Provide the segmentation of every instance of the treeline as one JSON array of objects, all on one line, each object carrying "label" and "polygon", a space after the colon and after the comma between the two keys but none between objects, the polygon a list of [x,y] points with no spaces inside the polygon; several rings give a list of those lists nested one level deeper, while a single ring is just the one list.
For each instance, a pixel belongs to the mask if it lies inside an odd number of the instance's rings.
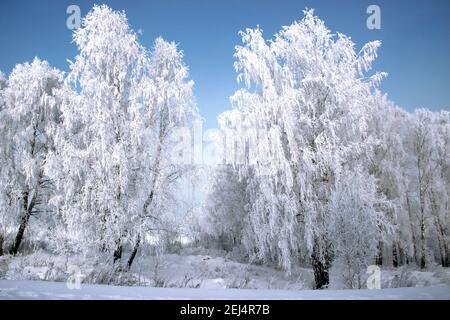
[{"label": "treeline", "polygon": [[385,73],[368,74],[381,43],[377,41],[366,43],[358,53],[350,38],[342,34],[334,35],[309,9],[302,20],[284,28],[269,42],[264,39],[260,28],[248,29],[241,33],[243,45],[236,47],[236,69],[245,85],[231,99],[234,108],[219,116],[220,129],[225,133],[222,143],[227,146],[223,159],[211,179],[211,188],[203,214],[197,217],[197,238],[206,245],[213,240],[226,250],[242,249],[251,262],[276,265],[290,272],[293,265],[309,265],[314,269],[316,288],[328,286],[330,269],[334,264],[343,267],[343,275],[349,287],[360,287],[367,266],[373,264],[392,266],[411,264],[423,269],[436,263],[449,267],[450,163],[450,119],[448,111],[434,112],[424,109],[409,113],[393,105],[377,88]]}]

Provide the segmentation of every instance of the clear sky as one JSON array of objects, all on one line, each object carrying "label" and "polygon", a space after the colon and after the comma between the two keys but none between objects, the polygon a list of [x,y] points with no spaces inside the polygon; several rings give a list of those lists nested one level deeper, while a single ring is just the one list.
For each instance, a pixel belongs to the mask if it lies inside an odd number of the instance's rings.
[{"label": "clear sky", "polygon": [[[450,0],[389,1],[363,0],[354,1],[346,0],[313,1],[289,0],[272,1],[266,0],[214,0],[106,1],[44,0],[40,1],[0,0],[0,70],[8,74],[16,64],[31,61],[35,55],[48,61],[52,65],[67,72],[68,66],[66,59],[73,59],[77,53],[75,45],[71,41],[71,30],[66,29],[66,8],[71,4],[79,5],[83,17],[95,3],[105,3],[116,10],[124,10],[133,29],[144,31],[140,37],[141,43],[150,49],[154,39],[158,36],[177,42],[185,55],[185,61],[190,69],[190,76],[195,82],[195,93],[200,111],[206,122],[205,128],[216,127],[216,116],[230,107],[228,98],[238,87],[233,66],[234,46],[241,43],[238,31],[248,27],[254,27],[259,24],[267,38],[271,38],[281,27],[301,18],[304,7],[314,8],[317,14],[333,32],[340,32],[351,36],[359,49],[365,42],[378,39],[383,41],[375,67],[377,71],[386,71],[389,75],[380,88],[397,104],[410,111],[417,107],[427,107],[433,110],[445,109],[450,111]],[[381,7],[381,30],[370,30],[366,28],[367,6],[375,3]]]}]

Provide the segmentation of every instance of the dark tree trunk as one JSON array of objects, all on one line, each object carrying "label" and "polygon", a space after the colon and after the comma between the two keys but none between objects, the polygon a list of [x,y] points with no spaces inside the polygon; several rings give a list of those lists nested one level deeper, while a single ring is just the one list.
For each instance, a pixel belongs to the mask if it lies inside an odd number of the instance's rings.
[{"label": "dark tree trunk", "polygon": [[420,220],[420,266],[421,270],[425,269],[426,265],[426,255],[425,248],[426,250],[425,237],[425,203],[426,187],[423,183],[423,174],[421,170],[421,166],[422,158],[418,155],[417,165],[419,176],[418,174],[419,190],[419,198]]},{"label": "dark tree trunk", "polygon": [[4,238],[3,234],[0,234],[0,256],[2,256],[4,254],[3,249]]},{"label": "dark tree trunk", "polygon": [[398,267],[404,265],[405,263],[405,253],[400,241],[395,241],[393,244],[392,253],[393,261],[393,265],[394,267]]},{"label": "dark tree trunk", "polygon": [[398,244],[394,243],[392,251],[393,257],[393,265],[394,267],[398,267],[399,265],[399,259],[397,245]]},{"label": "dark tree trunk", "polygon": [[437,240],[441,257],[441,264],[444,268],[448,266],[448,252],[449,246],[445,243],[446,235],[446,229],[445,225],[441,221],[439,214],[439,206],[436,199],[433,189],[431,191],[431,206],[435,224],[437,232]]},{"label": "dark tree trunk", "polygon": [[121,259],[122,255],[122,245],[120,239],[116,241],[116,248],[113,255],[113,261],[114,263]]},{"label": "dark tree trunk", "polygon": [[315,282],[315,288],[318,289],[322,289],[327,287],[329,283],[329,273],[325,266],[323,262],[317,260],[313,262],[313,266]]},{"label": "dark tree trunk", "polygon": [[445,257],[443,266],[446,267],[450,267],[450,260],[449,255],[450,255],[448,247],[449,248],[450,246],[448,245],[446,249],[446,257]]},{"label": "dark tree trunk", "polygon": [[315,289],[321,289],[326,288],[329,284],[329,275],[330,259],[329,255],[325,252],[323,259],[320,255],[318,251],[318,245],[315,245],[311,256],[313,269],[314,273],[315,283]]},{"label": "dark tree trunk", "polygon": [[379,242],[378,245],[378,253],[375,259],[375,263],[376,265],[381,266],[383,263],[383,246],[382,242]]},{"label": "dark tree trunk", "polygon": [[[31,202],[29,198],[30,194],[30,189],[28,185],[25,185],[25,189],[23,191],[23,210],[21,218],[20,225],[13,244],[10,251],[13,255],[17,254],[19,248],[22,241],[25,230],[28,224],[29,219],[32,213],[35,203],[37,192],[33,195],[31,200]],[[36,140],[38,129],[38,124],[34,122],[33,126],[34,130],[33,134],[33,138],[31,142],[31,155],[34,159],[35,154]],[[39,181],[42,177],[42,170],[39,175]]]},{"label": "dark tree trunk", "polygon": [[152,203],[154,195],[154,190],[152,190],[149,195],[145,202],[144,201],[143,210],[143,215],[145,216],[147,213],[148,209]]},{"label": "dark tree trunk", "polygon": [[131,254],[127,263],[127,265],[128,271],[131,267],[133,262],[139,248],[140,244],[140,236],[138,236],[137,240],[134,246]]},{"label": "dark tree trunk", "polygon": [[11,250],[11,254],[16,255],[17,253],[23,238],[24,233],[28,223],[29,217],[26,213],[22,218],[21,221],[14,243]]},{"label": "dark tree trunk", "polygon": [[401,245],[399,243],[398,250],[399,262],[399,266],[405,265],[406,261],[406,258],[405,251]]},{"label": "dark tree trunk", "polygon": [[425,240],[425,222],[422,214],[421,229],[421,253],[420,266],[421,270],[424,270],[426,266],[426,259]]},{"label": "dark tree trunk", "polygon": [[34,197],[32,200],[30,204],[31,205],[28,205],[29,199],[29,193],[28,188],[24,191],[23,196],[23,207],[24,211],[22,215],[18,231],[16,235],[15,240],[12,247],[10,251],[12,255],[16,255],[19,249],[21,243],[23,239],[23,236],[33,209],[34,205]]}]

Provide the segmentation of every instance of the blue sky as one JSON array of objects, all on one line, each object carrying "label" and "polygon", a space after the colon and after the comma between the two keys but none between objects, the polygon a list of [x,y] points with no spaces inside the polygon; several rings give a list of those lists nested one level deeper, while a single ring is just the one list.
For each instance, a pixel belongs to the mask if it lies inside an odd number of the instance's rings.
[{"label": "blue sky", "polygon": [[[228,98],[238,88],[233,63],[234,46],[241,43],[237,32],[247,27],[254,27],[259,24],[267,38],[271,38],[281,27],[301,18],[304,7],[314,8],[317,14],[333,32],[340,32],[351,36],[359,49],[365,42],[378,39],[384,42],[374,69],[381,71],[387,71],[389,75],[380,88],[397,104],[410,111],[417,107],[427,107],[433,110],[445,109],[450,111],[450,1],[445,0],[389,1],[352,1],[250,0],[215,0],[123,1],[72,1],[58,0],[28,1],[18,0],[12,1],[0,0],[0,70],[8,74],[16,64],[32,60],[35,55],[49,61],[52,66],[68,71],[67,59],[73,59],[77,52],[71,40],[71,31],[66,28],[66,8],[71,4],[79,5],[83,17],[94,3],[105,3],[116,10],[125,10],[130,23],[135,30],[142,29],[141,43],[150,49],[154,39],[158,36],[177,42],[185,55],[185,60],[190,69],[190,76],[195,82],[195,93],[200,111],[206,122],[205,128],[216,127],[216,116],[230,107]],[[366,26],[366,9],[372,3],[381,7],[381,30],[369,30]]]}]

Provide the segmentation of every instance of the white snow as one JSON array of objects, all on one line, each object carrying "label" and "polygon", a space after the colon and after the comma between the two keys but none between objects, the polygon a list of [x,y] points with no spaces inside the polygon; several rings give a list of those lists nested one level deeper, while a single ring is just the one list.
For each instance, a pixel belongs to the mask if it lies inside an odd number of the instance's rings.
[{"label": "white snow", "polygon": [[210,299],[237,300],[242,300],[252,299],[256,300],[275,299],[287,299],[291,300],[316,299],[324,300],[335,299],[341,300],[378,299],[433,299],[450,300],[450,286],[419,287],[411,288],[400,288],[373,290],[302,290],[298,291],[290,290],[271,290],[231,289],[217,289],[167,288],[139,287],[81,284],[81,289],[69,289],[65,282],[28,281],[0,280],[0,299],[121,299],[148,299],[152,300],[171,299],[193,299],[206,300]]}]

